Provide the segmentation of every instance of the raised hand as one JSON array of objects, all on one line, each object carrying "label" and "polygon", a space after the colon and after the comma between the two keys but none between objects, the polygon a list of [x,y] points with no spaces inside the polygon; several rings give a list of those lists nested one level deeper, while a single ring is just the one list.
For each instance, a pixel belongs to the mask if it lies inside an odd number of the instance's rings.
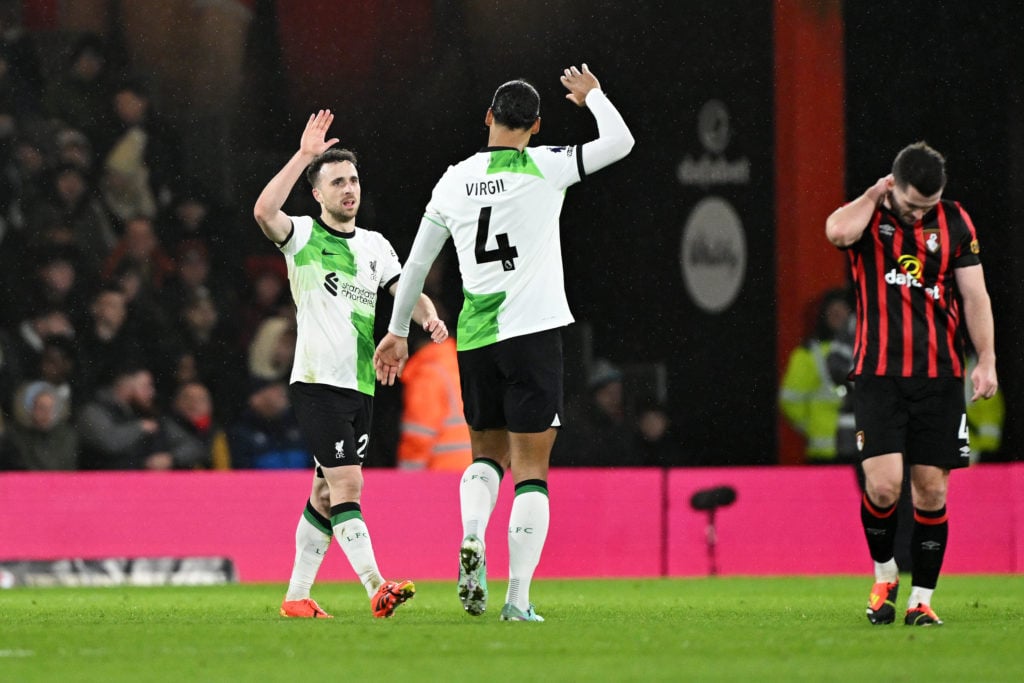
[{"label": "raised hand", "polygon": [[311,114],[300,140],[300,153],[317,156],[339,142],[339,138],[326,139],[327,132],[335,117],[330,110],[320,110],[315,114]]},{"label": "raised hand", "polygon": [[573,66],[565,69],[560,79],[563,85],[570,91],[565,98],[580,107],[585,106],[585,100],[587,93],[596,88],[599,89],[600,85],[597,78],[589,69],[585,62],[582,66],[582,71]]}]

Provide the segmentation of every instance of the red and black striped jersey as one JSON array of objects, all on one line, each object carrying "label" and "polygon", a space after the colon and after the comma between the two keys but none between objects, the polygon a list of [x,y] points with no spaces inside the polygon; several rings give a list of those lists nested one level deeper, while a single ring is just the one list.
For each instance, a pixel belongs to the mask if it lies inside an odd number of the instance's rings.
[{"label": "red and black striped jersey", "polygon": [[907,377],[964,377],[964,341],[960,327],[961,315],[954,270],[958,268],[980,264],[979,247],[974,226],[968,214],[957,202],[943,200],[913,226],[906,226],[885,205],[876,210],[860,240],[846,249],[852,273],[857,302],[857,320],[853,376],[864,375]]}]

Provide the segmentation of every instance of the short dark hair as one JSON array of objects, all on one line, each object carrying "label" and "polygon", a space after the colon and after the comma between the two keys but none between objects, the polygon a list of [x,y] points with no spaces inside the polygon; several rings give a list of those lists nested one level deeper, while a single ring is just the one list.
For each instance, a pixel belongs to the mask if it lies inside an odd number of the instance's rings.
[{"label": "short dark hair", "polygon": [[306,180],[309,182],[310,186],[315,187],[317,177],[323,165],[330,163],[337,163],[345,161],[350,161],[358,170],[358,164],[356,154],[350,150],[342,148],[331,148],[316,157],[307,167],[305,173]]},{"label": "short dark hair", "polygon": [[540,99],[537,90],[529,83],[521,79],[505,82],[496,90],[490,107],[495,121],[500,124],[514,130],[531,128],[539,116],[539,109]]},{"label": "short dark hair", "polygon": [[905,147],[899,152],[894,161],[892,171],[896,183],[902,188],[911,185],[925,196],[931,196],[942,190],[946,184],[945,161],[943,155],[923,141],[919,141]]}]

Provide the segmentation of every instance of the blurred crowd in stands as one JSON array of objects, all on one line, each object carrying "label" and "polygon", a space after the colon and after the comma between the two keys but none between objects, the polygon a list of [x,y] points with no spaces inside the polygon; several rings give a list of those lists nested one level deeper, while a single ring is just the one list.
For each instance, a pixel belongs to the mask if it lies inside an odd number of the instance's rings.
[{"label": "blurred crowd in stands", "polygon": [[65,46],[57,66],[46,69],[39,43],[5,16],[0,21],[0,372],[0,470],[151,469],[307,466],[312,462],[299,437],[285,390],[294,346],[294,318],[283,259],[275,255],[252,255],[232,244],[223,223],[235,220],[183,172],[186,151],[161,116],[144,79],[113,57],[103,39],[83,34]]}]

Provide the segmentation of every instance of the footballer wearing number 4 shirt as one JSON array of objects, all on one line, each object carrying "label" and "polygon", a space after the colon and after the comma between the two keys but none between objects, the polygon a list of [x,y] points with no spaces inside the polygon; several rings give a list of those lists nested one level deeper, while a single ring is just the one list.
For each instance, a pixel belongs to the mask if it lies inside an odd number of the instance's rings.
[{"label": "footballer wearing number 4 shirt", "polygon": [[630,131],[587,66],[566,68],[560,78],[570,102],[589,109],[597,123],[599,138],[579,146],[527,147],[540,128],[539,95],[531,84],[518,79],[499,86],[483,120],[489,129],[487,147],[449,168],[433,190],[399,285],[388,333],[378,346],[374,359],[378,380],[391,385],[408,357],[407,340],[410,315],[428,269],[449,237],[455,243],[465,297],[457,328],[457,344],[465,415],[470,431],[474,462],[464,471],[459,490],[464,535],[460,550],[458,593],[464,609],[471,615],[481,615],[487,606],[485,530],[498,495],[500,478],[510,468],[516,485],[508,527],[510,582],[500,619],[506,621],[543,621],[529,601],[530,583],[542,551],[549,524],[548,473],[550,453],[562,414],[562,352],[560,328],[573,322],[565,295],[559,236],[559,217],[566,189],[586,176],[628,155],[634,141]]},{"label": "footballer wearing number 4 shirt", "polygon": [[972,220],[958,202],[943,199],[946,178],[944,157],[922,141],[903,148],[894,160],[892,171],[851,202],[833,212],[826,221],[827,239],[848,254],[857,302],[857,321],[852,372],[857,438],[865,480],[860,516],[875,569],[875,581],[868,600],[867,616],[872,625],[893,623],[900,573],[894,558],[897,506],[905,466],[909,466],[914,518],[911,540],[912,584],[903,623],[918,626],[943,624],[930,606],[948,541],[946,498],[950,470],[969,465],[970,450],[965,408],[963,323],[980,360],[970,375],[974,389],[971,401],[990,398],[998,391],[992,310],[981,264],[979,243]]}]

